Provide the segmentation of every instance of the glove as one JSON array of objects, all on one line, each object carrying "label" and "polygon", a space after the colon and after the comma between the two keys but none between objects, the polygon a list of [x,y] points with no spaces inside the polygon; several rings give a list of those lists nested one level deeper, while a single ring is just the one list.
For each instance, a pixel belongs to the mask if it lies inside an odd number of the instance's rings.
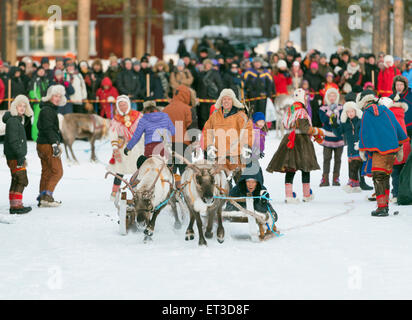
[{"label": "glove", "polygon": [[207,157],[214,160],[215,158],[216,160],[217,154],[217,150],[215,146],[211,145],[207,147]]},{"label": "glove", "polygon": [[260,157],[262,160],[264,158],[265,154],[264,152],[260,152],[259,158]]},{"label": "glove", "polygon": [[58,144],[54,144],[52,145],[53,151],[53,157],[57,157],[56,158],[61,156],[62,152],[62,151],[59,145]]},{"label": "glove", "polygon": [[401,146],[401,147],[397,153],[396,154],[396,159],[399,163],[400,162],[402,161],[404,157],[403,146]]},{"label": "glove", "polygon": [[242,154],[243,158],[248,159],[250,158],[252,154],[252,150],[247,146],[244,146],[242,149]]},{"label": "glove", "polygon": [[17,168],[21,168],[24,167],[25,162],[25,158],[24,157],[22,158],[17,160]]},{"label": "glove", "polygon": [[359,150],[359,141],[354,143],[354,148],[355,150]]},{"label": "glove", "polygon": [[115,149],[113,152],[113,157],[115,161],[115,162],[119,163],[123,162],[122,161],[121,155],[119,149]]},{"label": "glove", "polygon": [[365,151],[359,151],[360,159],[361,157],[362,161],[365,161],[363,162],[367,161],[367,157],[366,156]]},{"label": "glove", "polygon": [[126,147],[125,147],[123,152],[124,152],[125,155],[128,156],[128,152],[131,151]]}]

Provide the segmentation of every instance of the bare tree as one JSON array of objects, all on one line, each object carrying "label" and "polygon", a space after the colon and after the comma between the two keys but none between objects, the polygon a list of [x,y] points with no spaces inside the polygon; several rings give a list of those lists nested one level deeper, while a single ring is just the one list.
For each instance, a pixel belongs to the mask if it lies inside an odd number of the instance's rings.
[{"label": "bare tree", "polygon": [[380,3],[380,7],[378,7],[378,8],[380,16],[379,22],[380,20],[379,31],[380,38],[379,41],[379,51],[381,51],[385,53],[389,53],[390,49],[388,46],[388,37],[390,37],[390,33],[388,33],[389,15],[388,16],[389,5],[389,1],[391,0],[381,0]]},{"label": "bare tree", "polygon": [[125,0],[123,4],[123,57],[131,57],[132,55],[132,45],[131,24],[131,7],[130,0]]},{"label": "bare tree", "polygon": [[301,50],[303,51],[307,51],[307,1],[305,0],[300,0],[300,8],[299,8],[301,37]]},{"label": "bare tree", "polygon": [[404,24],[404,4],[403,0],[394,0],[393,8],[394,14],[393,40],[394,41],[393,48],[393,54],[396,56],[402,57],[403,55],[403,46]]},{"label": "bare tree", "polygon": [[380,11],[377,9],[381,6],[382,0],[373,0],[373,22],[372,43],[372,51],[376,54],[379,52],[380,48]]},{"label": "bare tree", "polygon": [[78,21],[78,52],[77,56],[79,61],[82,60],[89,60],[89,51],[90,35],[89,31],[90,19],[91,4],[91,0],[79,0],[78,3],[77,17]]},{"label": "bare tree", "polygon": [[145,51],[145,14],[146,16],[145,9],[145,1],[143,0],[136,0],[136,52],[136,56],[139,60],[141,56],[142,57]]},{"label": "bare tree", "polygon": [[282,0],[281,4],[280,25],[280,33],[279,48],[283,48],[285,46],[286,42],[289,38],[290,31],[291,27],[292,15],[293,0]]},{"label": "bare tree", "polygon": [[262,29],[262,33],[263,37],[268,38],[272,37],[271,36],[271,27],[273,24],[273,1],[271,0],[264,0],[263,3],[263,10]]}]

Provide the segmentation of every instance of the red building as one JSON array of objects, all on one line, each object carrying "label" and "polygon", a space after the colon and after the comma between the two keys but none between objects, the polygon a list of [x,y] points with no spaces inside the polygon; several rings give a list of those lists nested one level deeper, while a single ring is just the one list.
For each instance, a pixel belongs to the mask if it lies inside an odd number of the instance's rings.
[{"label": "red building", "polygon": [[[62,13],[61,29],[51,27],[46,19],[33,17],[29,13],[19,10],[18,17],[18,24],[17,55],[19,59],[25,56],[30,56],[37,60],[45,56],[52,58],[59,56],[65,56],[68,52],[77,54],[77,18],[75,14],[70,17]],[[107,59],[112,52],[119,57],[123,57],[123,18],[119,10],[114,10],[98,11],[96,2],[92,0],[92,6],[90,24],[90,58],[100,57],[99,58]],[[149,20],[146,16],[145,23],[145,52],[149,52],[160,58],[163,56],[163,23],[162,19],[163,7],[163,0],[151,0],[152,10],[152,15]],[[131,17],[132,43],[132,52],[135,57],[136,12],[132,10]],[[146,0],[147,8],[150,0]],[[148,28],[152,31],[148,34]]]}]

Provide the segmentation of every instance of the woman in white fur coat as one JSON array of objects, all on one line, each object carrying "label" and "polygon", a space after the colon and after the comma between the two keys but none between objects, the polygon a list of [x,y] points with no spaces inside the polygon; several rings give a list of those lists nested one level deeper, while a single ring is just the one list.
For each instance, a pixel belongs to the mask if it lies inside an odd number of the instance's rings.
[{"label": "woman in white fur coat", "polygon": [[[136,164],[138,159],[144,152],[144,138],[139,141],[135,148],[129,152],[128,156],[124,156],[124,149],[132,137],[142,116],[140,112],[131,109],[131,103],[129,97],[122,95],[116,98],[116,111],[109,130],[109,136],[113,150],[113,155],[108,165],[107,170],[117,174],[121,177],[128,174],[134,174],[137,170]],[[121,180],[115,177],[111,195],[113,201],[121,185]]]}]

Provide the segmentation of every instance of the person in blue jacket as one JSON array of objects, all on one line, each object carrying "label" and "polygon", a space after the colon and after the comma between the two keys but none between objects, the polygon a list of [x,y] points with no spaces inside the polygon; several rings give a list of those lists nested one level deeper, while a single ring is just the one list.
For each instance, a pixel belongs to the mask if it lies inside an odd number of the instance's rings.
[{"label": "person in blue jacket", "polygon": [[393,113],[386,106],[379,104],[374,92],[370,90],[366,90],[357,96],[357,104],[363,111],[360,129],[359,144],[359,153],[361,158],[368,163],[373,178],[378,208],[372,212],[372,216],[389,216],[389,206],[390,175],[392,172],[395,159],[403,159],[403,151],[402,144],[406,143],[410,140],[396,119]]}]

